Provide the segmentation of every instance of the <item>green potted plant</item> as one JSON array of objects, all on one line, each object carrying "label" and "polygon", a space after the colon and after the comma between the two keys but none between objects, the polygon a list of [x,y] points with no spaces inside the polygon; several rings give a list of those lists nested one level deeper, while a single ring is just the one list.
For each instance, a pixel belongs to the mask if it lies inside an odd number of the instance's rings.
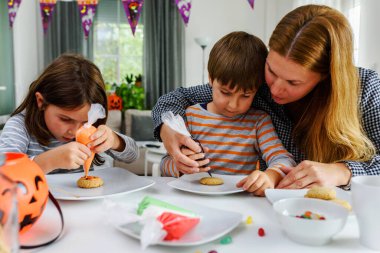
[{"label": "green potted plant", "polygon": [[135,76],[135,86],[137,87],[141,87],[142,83],[142,76],[143,75],[139,74]]},{"label": "green potted plant", "polygon": [[122,98],[123,108],[122,106],[122,111],[124,111],[128,109],[136,109],[143,110],[145,107],[145,93],[144,88],[140,86],[140,87],[136,85],[136,79],[141,79],[141,74],[136,77],[132,74],[127,74],[124,79],[126,81],[122,83],[116,88],[116,94]]}]

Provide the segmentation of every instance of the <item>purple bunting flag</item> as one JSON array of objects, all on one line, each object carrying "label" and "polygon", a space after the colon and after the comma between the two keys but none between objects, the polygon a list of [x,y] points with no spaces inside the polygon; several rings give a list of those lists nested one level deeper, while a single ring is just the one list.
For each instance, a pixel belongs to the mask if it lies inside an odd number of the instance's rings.
[{"label": "purple bunting flag", "polygon": [[248,0],[249,3],[252,9],[254,9],[254,0]]},{"label": "purple bunting flag", "polygon": [[139,19],[141,13],[141,9],[143,4],[143,0],[122,0],[123,5],[125,10],[126,15],[132,31],[132,32],[134,36],[135,32]]},{"label": "purple bunting flag", "polygon": [[175,0],[175,2],[179,11],[186,26],[188,26],[187,25],[189,21],[191,5],[191,0]]},{"label": "purple bunting flag", "polygon": [[9,21],[10,27],[13,27],[13,25],[16,15],[21,3],[21,0],[8,0],[8,11]]},{"label": "purple bunting flag", "polygon": [[52,14],[53,14],[56,3],[56,0],[40,0],[40,7],[42,22],[44,34],[46,34],[47,30],[48,30],[49,24],[51,20]]},{"label": "purple bunting flag", "polygon": [[84,32],[86,40],[87,39],[91,28],[96,11],[98,0],[78,0],[78,6],[79,8],[82,25]]}]

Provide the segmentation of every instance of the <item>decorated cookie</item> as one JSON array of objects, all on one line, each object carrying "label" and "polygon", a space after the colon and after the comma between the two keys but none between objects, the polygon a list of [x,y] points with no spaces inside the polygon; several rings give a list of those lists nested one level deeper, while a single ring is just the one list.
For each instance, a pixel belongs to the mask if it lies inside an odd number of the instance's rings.
[{"label": "decorated cookie", "polygon": [[215,177],[204,177],[200,179],[200,183],[204,185],[222,185],[224,183],[223,179]]},{"label": "decorated cookie", "polygon": [[103,180],[99,177],[95,176],[83,176],[77,180],[77,186],[81,188],[94,188],[102,186],[104,184]]},{"label": "decorated cookie", "polygon": [[314,198],[326,200],[331,200],[336,198],[336,192],[333,188],[321,187],[314,187],[307,191],[305,197],[310,198]]}]

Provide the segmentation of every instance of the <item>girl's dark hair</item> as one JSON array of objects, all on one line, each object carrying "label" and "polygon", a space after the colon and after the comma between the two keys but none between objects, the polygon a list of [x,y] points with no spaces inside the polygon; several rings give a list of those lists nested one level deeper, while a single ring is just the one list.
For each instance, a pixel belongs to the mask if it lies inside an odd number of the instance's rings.
[{"label": "girl's dark hair", "polygon": [[211,80],[217,79],[222,85],[227,85],[233,89],[237,86],[240,89],[245,90],[257,90],[260,85],[264,83],[265,77],[264,71],[265,69],[265,63],[268,52],[266,47],[262,40],[255,36],[241,31],[233,32],[226,35],[218,41],[216,43],[210,52],[208,64],[208,70]]},{"label": "girl's dark hair", "polygon": [[[98,126],[106,123],[108,114],[107,105],[107,96],[105,90],[105,85],[100,71],[97,66],[80,55],[68,54],[63,54],[54,60],[35,81],[31,83],[27,96],[21,104],[12,114],[12,116],[25,111],[25,124],[29,134],[35,136],[38,142],[43,145],[48,145],[50,140],[53,136],[48,129],[45,123],[44,116],[44,111],[38,108],[35,92],[40,92],[44,99],[44,106],[53,105],[61,108],[70,109],[79,108],[86,104],[99,103],[106,109],[106,117],[97,121],[94,126]],[[101,161],[97,155],[96,162]]]}]

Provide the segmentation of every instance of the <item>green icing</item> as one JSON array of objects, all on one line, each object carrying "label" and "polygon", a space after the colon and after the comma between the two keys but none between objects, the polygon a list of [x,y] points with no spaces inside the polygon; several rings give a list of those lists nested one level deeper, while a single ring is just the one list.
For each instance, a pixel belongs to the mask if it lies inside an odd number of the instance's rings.
[{"label": "green icing", "polygon": [[149,196],[147,196],[139,203],[138,207],[137,212],[138,215],[142,215],[145,209],[150,205],[152,205],[180,212],[189,214],[190,215],[195,215],[195,213],[189,210],[176,206],[160,200],[154,198]]}]

